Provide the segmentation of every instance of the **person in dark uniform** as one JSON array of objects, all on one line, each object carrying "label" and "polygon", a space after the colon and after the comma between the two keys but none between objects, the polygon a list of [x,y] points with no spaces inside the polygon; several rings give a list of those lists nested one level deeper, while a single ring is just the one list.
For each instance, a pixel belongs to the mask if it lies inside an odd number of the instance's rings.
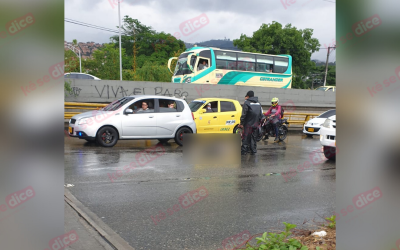
[{"label": "person in dark uniform", "polygon": [[254,91],[248,91],[245,97],[246,101],[244,103],[242,110],[242,114],[240,119],[240,123],[239,127],[243,128],[243,137],[241,151],[241,155],[246,155],[250,150],[252,155],[253,154],[257,153],[257,143],[255,137],[255,132],[258,126],[260,121],[263,114],[261,105],[258,101],[258,97],[254,97]]}]

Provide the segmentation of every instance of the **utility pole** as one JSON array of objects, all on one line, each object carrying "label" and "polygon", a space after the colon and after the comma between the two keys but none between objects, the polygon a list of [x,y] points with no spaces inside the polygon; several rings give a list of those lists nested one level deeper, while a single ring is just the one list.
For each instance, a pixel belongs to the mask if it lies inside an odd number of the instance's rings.
[{"label": "utility pole", "polygon": [[120,81],[122,81],[122,61],[121,44],[121,26],[120,9],[120,5],[121,1],[119,0],[118,3],[118,10],[119,26],[119,47],[120,63]]},{"label": "utility pole", "polygon": [[327,75],[328,67],[328,61],[330,53],[331,48],[334,49],[337,47],[328,47],[327,56],[326,65],[325,74],[323,86],[327,85],[326,84]]}]

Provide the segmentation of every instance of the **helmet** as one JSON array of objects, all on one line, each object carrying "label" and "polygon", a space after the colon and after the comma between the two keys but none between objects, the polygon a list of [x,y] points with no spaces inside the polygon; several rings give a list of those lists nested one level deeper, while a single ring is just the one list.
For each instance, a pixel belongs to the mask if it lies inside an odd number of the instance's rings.
[{"label": "helmet", "polygon": [[273,107],[277,106],[278,102],[279,104],[279,99],[277,97],[273,97],[275,98],[272,98],[271,102]]}]

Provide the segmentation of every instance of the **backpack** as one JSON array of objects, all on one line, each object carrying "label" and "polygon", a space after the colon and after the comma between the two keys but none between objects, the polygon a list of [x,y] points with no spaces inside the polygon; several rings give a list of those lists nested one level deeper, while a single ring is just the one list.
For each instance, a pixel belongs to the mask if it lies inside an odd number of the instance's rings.
[{"label": "backpack", "polygon": [[282,105],[281,107],[281,118],[285,117],[284,116],[284,110]]}]

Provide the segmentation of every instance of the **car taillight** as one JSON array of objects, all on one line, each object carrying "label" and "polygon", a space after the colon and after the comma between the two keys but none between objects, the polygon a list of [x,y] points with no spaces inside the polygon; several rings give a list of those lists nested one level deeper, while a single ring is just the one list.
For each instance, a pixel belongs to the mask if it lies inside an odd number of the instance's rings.
[{"label": "car taillight", "polygon": [[194,114],[192,113],[191,112],[192,116],[193,121],[194,119]]}]

